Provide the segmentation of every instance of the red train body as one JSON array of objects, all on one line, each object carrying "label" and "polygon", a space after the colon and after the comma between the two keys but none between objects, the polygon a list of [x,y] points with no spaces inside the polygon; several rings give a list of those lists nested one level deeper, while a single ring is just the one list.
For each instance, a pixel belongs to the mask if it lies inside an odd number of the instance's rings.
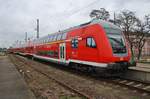
[{"label": "red train body", "polygon": [[27,43],[21,46],[22,47],[14,48],[10,49],[10,51],[24,55],[32,56],[36,58],[43,59],[54,62],[62,64],[68,65],[72,63],[77,64],[104,69],[114,70],[116,69],[123,70],[127,68],[128,67],[128,63],[130,59],[130,53],[128,49],[129,49],[125,41],[125,39],[121,29],[114,25],[110,23],[103,21],[92,21],[73,28],[55,33]]}]

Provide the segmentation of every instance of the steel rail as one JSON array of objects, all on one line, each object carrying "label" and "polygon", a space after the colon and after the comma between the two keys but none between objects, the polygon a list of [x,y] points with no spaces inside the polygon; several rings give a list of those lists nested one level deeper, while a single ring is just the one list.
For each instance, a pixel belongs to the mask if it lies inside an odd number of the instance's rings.
[{"label": "steel rail", "polygon": [[[64,87],[75,93],[76,93],[81,96],[87,99],[93,99],[91,96],[86,94],[86,93],[79,91],[79,90],[72,87],[67,84],[63,83],[63,82],[58,80],[55,78],[51,76],[47,73],[44,71],[38,69],[32,66],[30,66],[32,65],[28,63],[21,59],[16,56],[14,57],[16,58],[24,64],[22,65],[26,65],[30,67],[36,71],[44,75],[50,79],[54,80],[55,82]],[[18,66],[17,64],[13,62],[14,64]]]}]

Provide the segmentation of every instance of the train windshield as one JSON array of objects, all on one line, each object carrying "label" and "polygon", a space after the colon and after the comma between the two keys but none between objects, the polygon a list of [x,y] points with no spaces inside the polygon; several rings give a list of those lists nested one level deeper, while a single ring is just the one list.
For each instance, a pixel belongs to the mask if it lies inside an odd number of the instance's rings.
[{"label": "train windshield", "polygon": [[126,53],[126,48],[124,38],[123,39],[122,31],[118,29],[106,29],[106,32],[111,45],[113,50],[113,53]]}]

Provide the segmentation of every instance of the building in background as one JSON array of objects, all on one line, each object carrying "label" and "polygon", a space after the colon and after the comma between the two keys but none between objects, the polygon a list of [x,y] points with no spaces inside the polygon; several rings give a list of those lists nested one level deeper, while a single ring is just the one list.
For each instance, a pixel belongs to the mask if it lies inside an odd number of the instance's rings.
[{"label": "building in background", "polygon": [[[146,56],[150,56],[150,34],[149,34],[145,36],[145,41],[146,39],[144,46],[143,45],[141,56],[144,57]],[[138,47],[136,46],[137,42],[137,36],[136,35],[138,34],[135,33],[131,33],[129,36],[130,40],[133,40],[131,41],[133,44],[134,55],[137,57],[138,55]],[[129,41],[127,40],[129,45],[130,45]],[[126,36],[127,36],[127,35],[126,34]]]}]

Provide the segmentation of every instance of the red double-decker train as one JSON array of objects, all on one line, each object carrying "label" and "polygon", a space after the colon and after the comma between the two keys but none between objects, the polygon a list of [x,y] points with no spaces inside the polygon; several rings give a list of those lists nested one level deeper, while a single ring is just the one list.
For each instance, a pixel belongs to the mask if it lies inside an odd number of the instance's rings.
[{"label": "red double-decker train", "polygon": [[101,20],[97,20],[95,21],[91,21],[87,23],[62,31],[60,31],[56,33],[50,34],[46,36],[26,43],[21,45],[18,47],[16,47],[9,49],[10,52],[17,53],[28,56],[53,62],[60,64],[63,64],[69,66],[75,65],[76,66],[82,67],[87,70],[97,70],[104,73],[116,74],[116,73],[124,71],[128,68],[129,64],[130,56],[130,52],[121,29],[115,25],[111,23]]}]

